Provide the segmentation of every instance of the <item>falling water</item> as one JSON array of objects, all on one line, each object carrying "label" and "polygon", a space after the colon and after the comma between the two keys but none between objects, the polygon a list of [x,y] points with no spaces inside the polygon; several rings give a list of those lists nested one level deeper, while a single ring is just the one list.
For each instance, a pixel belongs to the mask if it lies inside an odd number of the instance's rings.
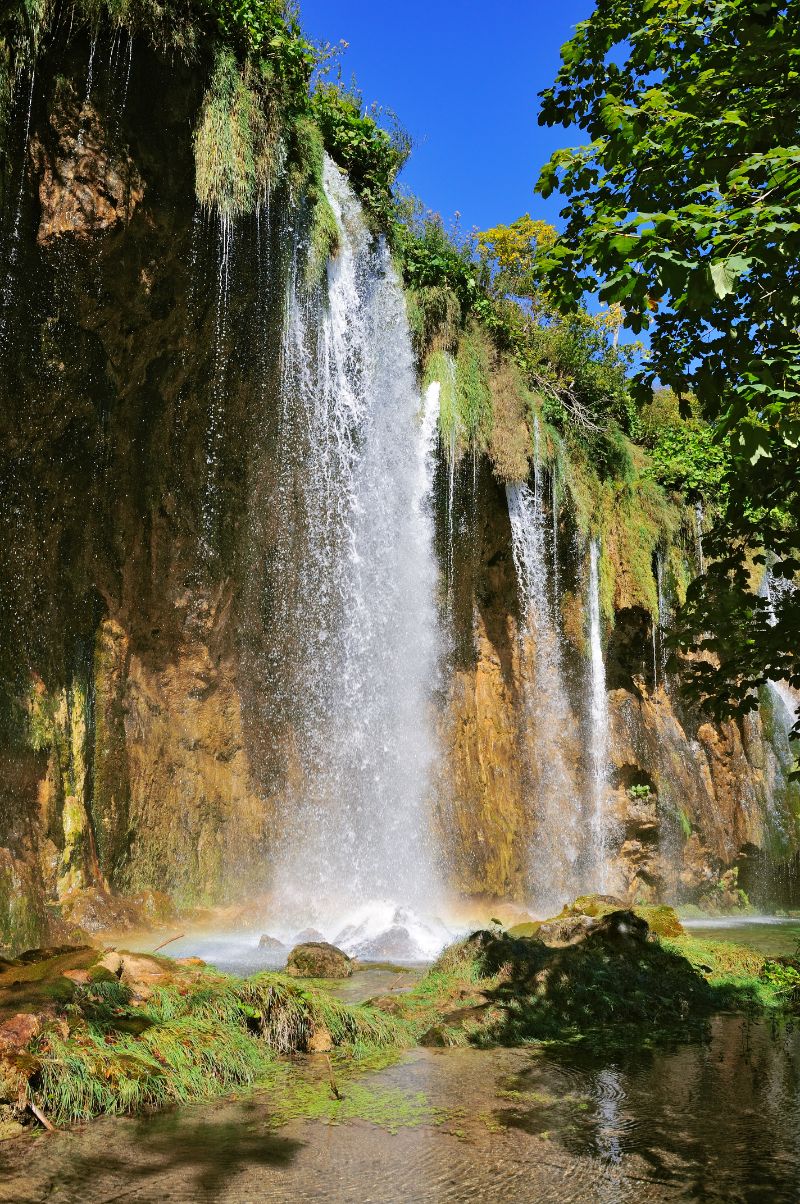
[{"label": "falling water", "polygon": [[697,501],[694,509],[695,519],[696,551],[699,574],[705,573],[705,564],[703,542],[704,520],[704,509],[701,501]]},{"label": "falling water", "polygon": [[654,660],[654,685],[657,685],[660,671],[662,688],[668,692],[669,688],[666,673],[667,653],[664,636],[669,619],[664,582],[664,566],[661,550],[656,550],[655,557],[657,596],[657,618],[654,628],[654,659],[657,639],[660,656]]},{"label": "falling water", "polygon": [[[277,639],[274,659],[277,708],[291,727],[283,843],[273,884],[282,911],[275,924],[290,933],[309,922],[352,950],[363,952],[388,927],[393,941],[429,954],[447,937],[426,927],[419,917],[434,915],[439,895],[429,816],[432,773],[436,752],[433,694],[437,681],[439,650],[431,493],[438,434],[439,390],[432,385],[421,403],[402,291],[385,245],[373,243],[354,194],[338,169],[328,159],[324,172],[325,190],[341,232],[341,249],[328,268],[327,288],[308,295],[296,265],[289,290],[283,352],[280,508],[282,519],[269,587]],[[298,540],[303,548],[299,559],[292,554]]]},{"label": "falling water", "polygon": [[548,598],[547,523],[544,502],[544,472],[541,462],[539,418],[534,419],[534,489],[520,482],[507,486],[513,552],[523,610],[522,653],[525,666],[525,711],[535,826],[531,854],[531,895],[538,910],[558,906],[567,895],[576,893],[580,842],[580,819],[579,796],[570,766],[569,735],[574,726],[563,681],[558,633]]},{"label": "falling water", "polygon": [[205,444],[205,484],[202,506],[202,534],[205,551],[209,555],[213,550],[219,507],[217,474],[223,429],[227,382],[228,350],[228,324],[231,264],[233,241],[233,225],[230,219],[218,217],[216,238],[216,261],[217,265],[212,373],[211,377],[209,413]]},{"label": "falling water", "polygon": [[551,505],[552,527],[552,572],[553,594],[553,610],[555,622],[558,628],[559,601],[560,597],[558,541],[558,475],[554,464],[551,474]]},{"label": "falling water", "polygon": [[35,78],[35,62],[31,68],[26,110],[19,183],[8,242],[5,253],[6,270],[0,297],[0,355],[5,351],[8,334],[8,318],[12,307],[17,260],[18,258],[24,189],[28,148],[30,136]]},{"label": "falling water", "polygon": [[599,576],[599,543],[594,538],[590,543],[589,600],[590,686],[590,748],[592,805],[591,822],[593,866],[597,887],[603,892],[608,888],[609,802],[608,775],[609,747],[609,723],[605,668],[602,645]]}]

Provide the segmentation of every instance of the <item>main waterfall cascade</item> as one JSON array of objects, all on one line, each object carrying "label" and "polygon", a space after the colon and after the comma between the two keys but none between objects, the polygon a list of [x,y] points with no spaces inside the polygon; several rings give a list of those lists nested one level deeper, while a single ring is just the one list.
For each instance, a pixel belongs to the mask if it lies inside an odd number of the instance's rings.
[{"label": "main waterfall cascade", "polygon": [[[440,657],[431,493],[438,433],[438,391],[433,387],[420,399],[403,294],[385,245],[373,241],[353,192],[338,168],[326,159],[323,185],[339,229],[341,246],[328,268],[326,287],[309,292],[301,278],[303,248],[298,238],[288,294],[282,369],[279,505],[282,520],[267,599],[276,631],[276,698],[290,731],[289,782],[272,886],[277,910],[270,923],[288,936],[310,924],[354,953],[430,957],[448,936],[435,919],[440,903],[439,878],[431,828],[432,779],[437,750],[433,707]],[[287,654],[294,672],[285,673]]]}]

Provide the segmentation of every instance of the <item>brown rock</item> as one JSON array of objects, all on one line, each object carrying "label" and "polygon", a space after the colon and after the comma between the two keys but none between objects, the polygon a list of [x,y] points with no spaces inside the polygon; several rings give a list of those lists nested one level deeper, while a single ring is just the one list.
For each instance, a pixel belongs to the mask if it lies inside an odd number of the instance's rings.
[{"label": "brown rock", "polygon": [[86,985],[90,980],[90,971],[83,969],[68,969],[63,972],[63,977],[67,978],[79,985]]},{"label": "brown rock", "polygon": [[41,1017],[32,1013],[17,1013],[0,1024],[0,1053],[16,1052],[24,1048],[41,1031]]},{"label": "brown rock", "polygon": [[42,245],[66,234],[81,238],[106,230],[121,222],[127,222],[144,195],[144,183],[130,155],[122,149],[111,149],[100,115],[89,102],[80,105],[74,92],[66,83],[57,89],[55,104],[49,115],[49,126],[43,137],[32,139],[31,153],[39,179],[39,196],[41,211],[38,240]]},{"label": "brown rock", "polygon": [[118,978],[122,971],[122,957],[114,950],[110,950],[98,961],[97,965],[107,970]]},{"label": "brown rock", "polygon": [[297,946],[290,953],[287,961],[286,974],[297,977],[325,978],[338,979],[351,976],[353,972],[353,964],[349,956],[335,946],[325,942],[308,942]]}]

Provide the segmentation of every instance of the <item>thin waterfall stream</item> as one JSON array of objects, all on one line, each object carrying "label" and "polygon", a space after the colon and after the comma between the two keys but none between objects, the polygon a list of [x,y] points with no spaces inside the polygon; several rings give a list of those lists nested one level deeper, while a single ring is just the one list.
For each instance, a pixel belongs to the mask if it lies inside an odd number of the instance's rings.
[{"label": "thin waterfall stream", "polygon": [[568,741],[573,722],[562,674],[560,642],[550,598],[551,569],[547,545],[550,528],[545,508],[545,474],[541,453],[541,437],[538,418],[534,422],[534,489],[521,482],[506,487],[512,538],[512,548],[518,579],[522,614],[521,654],[526,666],[524,703],[526,726],[524,737],[530,776],[534,828],[531,843],[530,889],[532,902],[540,911],[559,904],[570,892],[575,893],[579,883],[580,825],[580,794],[574,776]]},{"label": "thin waterfall stream", "polygon": [[589,747],[590,761],[592,866],[593,884],[602,892],[608,891],[610,823],[608,813],[609,791],[608,771],[609,755],[609,722],[605,667],[602,642],[599,569],[600,549],[597,539],[591,539],[589,549],[589,646],[590,650]]}]

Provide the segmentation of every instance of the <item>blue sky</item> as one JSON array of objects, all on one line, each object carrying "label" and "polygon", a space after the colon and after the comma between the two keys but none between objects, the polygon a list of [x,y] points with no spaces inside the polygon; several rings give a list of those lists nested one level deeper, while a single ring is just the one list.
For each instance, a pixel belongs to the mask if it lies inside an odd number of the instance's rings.
[{"label": "blue sky", "polygon": [[375,101],[394,110],[416,144],[401,181],[447,221],[459,210],[464,232],[510,221],[526,212],[556,222],[558,199],[538,199],[532,191],[539,167],[556,147],[578,141],[573,131],[541,129],[537,123],[537,93],[552,81],[559,66],[559,50],[577,22],[587,17],[594,7],[592,0],[465,0],[460,4],[439,0],[411,0],[390,4],[376,0],[300,0],[301,18],[305,31],[313,40],[350,43],[341,61],[344,82],[354,75],[368,104]]}]

